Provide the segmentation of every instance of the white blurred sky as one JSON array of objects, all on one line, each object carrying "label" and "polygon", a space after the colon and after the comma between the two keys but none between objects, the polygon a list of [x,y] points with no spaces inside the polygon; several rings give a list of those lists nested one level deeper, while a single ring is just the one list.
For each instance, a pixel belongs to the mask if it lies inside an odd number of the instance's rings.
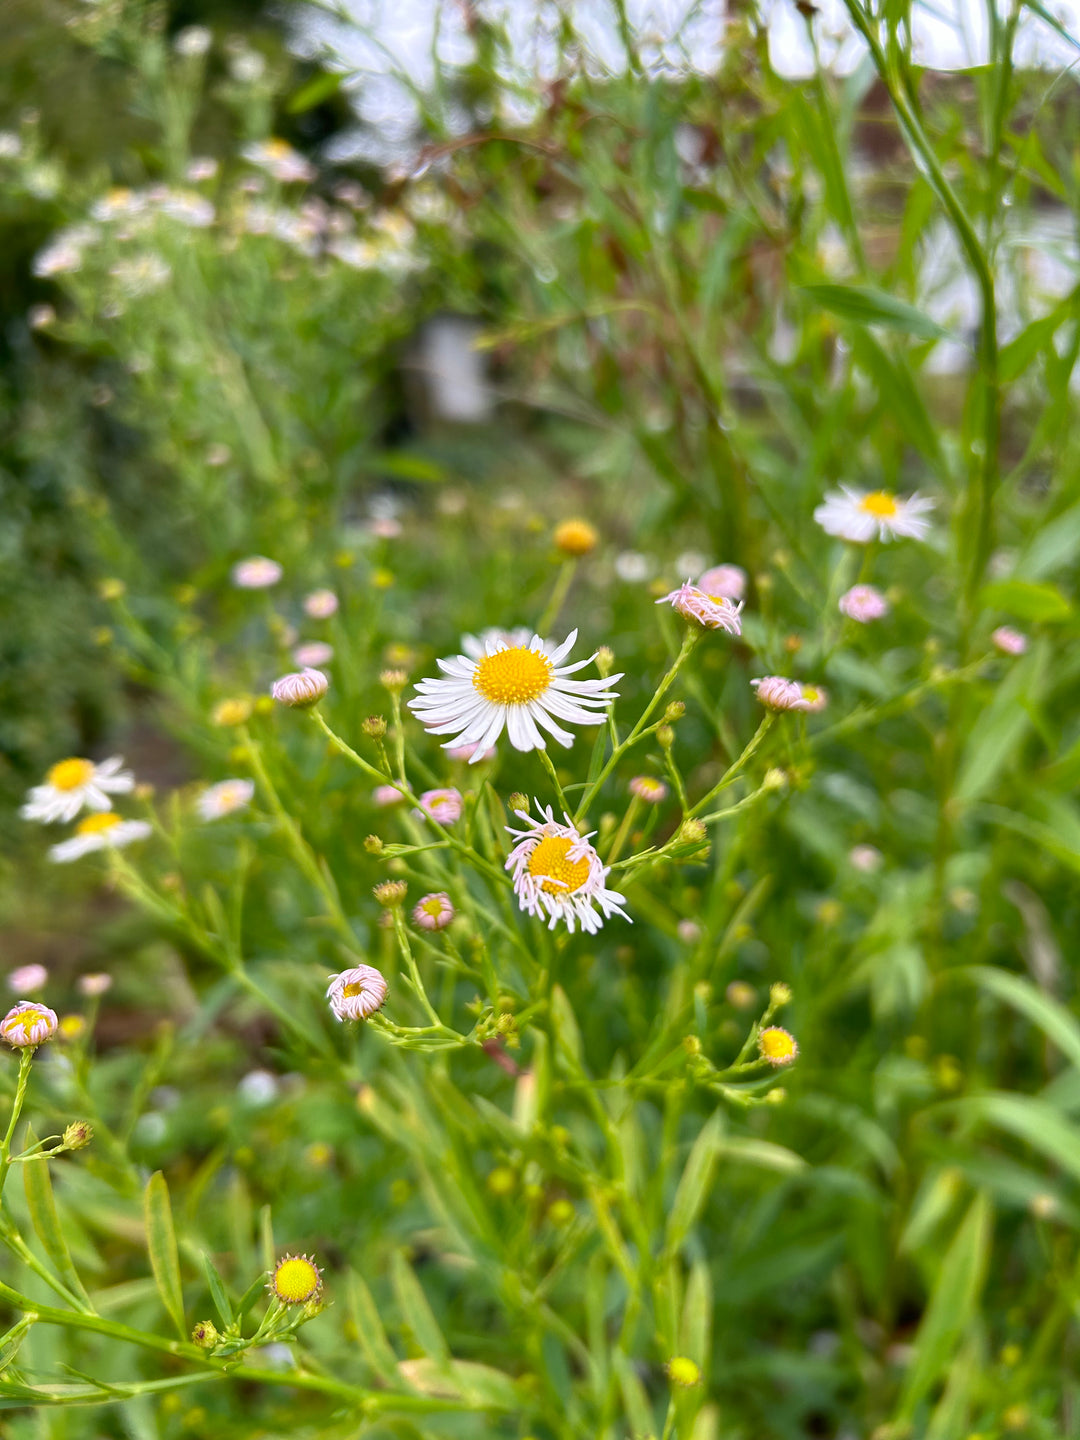
[{"label": "white blurred sky", "polygon": [[[460,0],[346,0],[356,23],[347,27],[311,11],[296,35],[297,49],[310,52],[328,45],[344,65],[362,72],[349,87],[356,108],[373,131],[360,148],[377,160],[401,159],[416,110],[402,75],[425,91],[434,83],[436,54],[445,66],[466,63],[473,55]],[[658,70],[690,67],[706,73],[714,67],[724,37],[725,0],[626,0],[626,8],[647,66]],[[985,0],[936,0],[914,6],[913,42],[918,62],[940,69],[965,68],[988,60],[988,27]],[[479,6],[483,13],[503,19],[511,36],[516,76],[523,82],[552,75],[558,51],[551,36],[556,7],[533,0],[489,0]],[[791,0],[764,0],[773,63],[780,73],[796,79],[812,72],[812,57],[804,23]],[[565,0],[598,68],[619,69],[625,64],[610,0]],[[1015,49],[1017,64],[1060,71],[1080,60],[1080,53],[1030,12],[1024,12]],[[855,69],[865,50],[847,21],[842,0],[815,0],[821,12],[816,20],[824,62],[842,73]],[[1080,0],[1046,0],[1046,6],[1069,32],[1080,41]]]}]

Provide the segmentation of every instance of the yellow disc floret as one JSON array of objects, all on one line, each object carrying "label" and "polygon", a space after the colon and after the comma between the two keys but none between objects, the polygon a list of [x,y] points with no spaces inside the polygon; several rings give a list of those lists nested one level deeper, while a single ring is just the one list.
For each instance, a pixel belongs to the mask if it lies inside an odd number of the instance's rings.
[{"label": "yellow disc floret", "polygon": [[792,1063],[798,1055],[798,1046],[793,1036],[782,1027],[766,1027],[759,1035],[758,1044],[760,1056],[773,1066],[782,1066]]},{"label": "yellow disc floret", "polygon": [[500,705],[525,704],[539,698],[550,686],[554,667],[546,654],[519,646],[502,650],[479,661],[472,678],[474,687],[486,700]]},{"label": "yellow disc floret", "polygon": [[46,776],[46,783],[58,791],[70,792],[87,785],[94,775],[94,766],[91,761],[79,758],[69,758],[61,761],[51,767]]},{"label": "yellow disc floret", "polygon": [[120,817],[112,812],[102,812],[89,815],[79,822],[76,828],[76,833],[80,835],[93,835],[105,833],[121,823]]},{"label": "yellow disc floret", "polygon": [[699,1366],[689,1357],[681,1356],[671,1357],[665,1369],[672,1383],[679,1386],[689,1388],[697,1385],[701,1379],[701,1372]]},{"label": "yellow disc floret", "polygon": [[597,530],[588,522],[582,519],[571,519],[558,524],[553,537],[556,548],[569,557],[580,557],[591,553],[596,546],[599,538]]},{"label": "yellow disc floret", "polygon": [[541,889],[550,894],[567,894],[578,890],[588,879],[590,868],[589,860],[585,857],[573,861],[568,859],[568,853],[575,842],[562,836],[544,836],[528,859],[528,870],[531,875],[547,877],[541,882]]},{"label": "yellow disc floret", "polygon": [[880,490],[865,495],[859,503],[859,508],[866,513],[879,518],[894,518],[898,513],[899,508],[895,497],[891,492]]},{"label": "yellow disc floret", "polygon": [[279,1261],[273,1272],[269,1288],[283,1304],[301,1304],[313,1299],[321,1290],[321,1273],[316,1265],[306,1256],[286,1256]]}]

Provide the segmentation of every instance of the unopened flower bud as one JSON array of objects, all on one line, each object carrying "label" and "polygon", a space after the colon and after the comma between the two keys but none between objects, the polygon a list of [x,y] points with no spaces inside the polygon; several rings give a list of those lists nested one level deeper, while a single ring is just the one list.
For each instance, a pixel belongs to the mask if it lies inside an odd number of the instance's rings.
[{"label": "unopened flower bud", "polygon": [[770,790],[785,788],[787,782],[787,775],[783,769],[776,767],[770,767],[766,772],[762,782],[763,788]]},{"label": "unopened flower bud", "polygon": [[408,677],[405,671],[401,669],[388,669],[381,672],[379,678],[380,684],[391,693],[400,693],[407,683]]},{"label": "unopened flower bud", "polygon": [[301,672],[288,674],[275,681],[271,690],[273,699],[284,705],[296,708],[307,708],[314,705],[326,695],[329,685],[329,681],[326,675],[319,670],[308,667]]},{"label": "unopened flower bud", "polygon": [[101,598],[106,601],[115,601],[124,595],[126,587],[123,581],[117,578],[110,577],[104,579],[99,583],[98,592]]},{"label": "unopened flower bud", "polygon": [[361,727],[364,734],[371,738],[381,738],[386,735],[387,727],[385,718],[380,715],[371,715],[364,720]]},{"label": "unopened flower bud", "polygon": [[588,522],[582,519],[571,519],[558,524],[553,537],[556,548],[567,557],[578,558],[591,553],[596,547],[599,537],[597,530]]},{"label": "unopened flower bud", "polygon": [[373,893],[380,906],[388,910],[400,906],[404,900],[407,890],[406,882],[394,880],[382,882],[373,888]]},{"label": "unopened flower bud", "polygon": [[770,1004],[772,1008],[779,1008],[788,1004],[794,998],[790,986],[783,982],[774,982],[770,988]]},{"label": "unopened flower bud", "polygon": [[688,819],[681,824],[674,838],[672,853],[677,856],[690,856],[708,848],[707,829],[700,819]]},{"label": "unopened flower bud", "polygon": [[520,792],[513,792],[508,798],[507,803],[508,807],[511,812],[528,811],[529,807],[529,801],[527,796]]},{"label": "unopened flower bud", "polygon": [[375,856],[382,855],[384,848],[384,843],[380,837],[370,833],[363,842],[365,851],[369,854]]},{"label": "unopened flower bud", "polygon": [[683,1039],[682,1044],[685,1051],[688,1055],[693,1056],[701,1055],[701,1042],[699,1037],[695,1035],[686,1035]]},{"label": "unopened flower bud", "polygon": [[784,1103],[787,1098],[787,1091],[785,1087],[779,1086],[769,1090],[764,1097],[765,1103],[776,1105]]},{"label": "unopened flower bud", "polygon": [[595,661],[600,676],[605,679],[612,673],[615,661],[614,651],[606,645],[601,647],[597,650]]},{"label": "unopened flower bud", "polygon": [[75,1150],[83,1148],[90,1144],[93,1138],[93,1128],[87,1121],[75,1121],[68,1125],[63,1132],[62,1145],[63,1150]]},{"label": "unopened flower bud", "polygon": [[663,724],[656,730],[656,737],[659,744],[663,750],[669,751],[674,742],[675,734],[673,728],[668,724]]},{"label": "unopened flower bud", "polygon": [[214,1349],[220,1338],[219,1332],[213,1322],[209,1320],[196,1322],[191,1333],[191,1338],[194,1344],[201,1348],[209,1350]]},{"label": "unopened flower bud", "polygon": [[673,723],[682,717],[685,713],[686,708],[684,702],[680,701],[674,701],[669,703],[664,712],[664,721],[668,723]]}]

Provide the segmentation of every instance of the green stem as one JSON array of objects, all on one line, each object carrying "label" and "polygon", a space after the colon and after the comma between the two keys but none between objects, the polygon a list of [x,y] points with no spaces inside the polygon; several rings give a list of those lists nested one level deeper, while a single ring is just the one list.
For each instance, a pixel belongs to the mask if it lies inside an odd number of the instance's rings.
[{"label": "green stem", "polygon": [[561,567],[547,605],[538,623],[536,633],[545,638],[559,615],[576,572],[578,562],[576,558],[566,558]]},{"label": "green stem", "polygon": [[688,812],[690,817],[697,816],[723,789],[727,787],[756,752],[775,719],[775,714],[766,712],[755,733],[740,755],[724,773],[715,786]]},{"label": "green stem", "polygon": [[547,771],[554,787],[561,811],[565,814],[569,814],[569,805],[564,794],[553,763],[546,748],[541,748],[536,752],[542,764]]},{"label": "green stem", "polygon": [[2,1194],[10,1167],[10,1155],[12,1138],[22,1110],[25,1098],[35,1046],[27,1046],[20,1051],[20,1062],[12,1111],[6,1133],[0,1145],[0,1194]]}]

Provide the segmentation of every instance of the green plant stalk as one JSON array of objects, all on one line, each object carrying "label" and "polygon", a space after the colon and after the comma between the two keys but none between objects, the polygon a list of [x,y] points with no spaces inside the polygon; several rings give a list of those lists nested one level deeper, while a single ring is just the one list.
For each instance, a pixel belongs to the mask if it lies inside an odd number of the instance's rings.
[{"label": "green plant stalk", "polygon": [[563,563],[558,574],[548,603],[537,625],[536,633],[545,638],[559,615],[577,570],[578,562],[576,558],[566,558]]},{"label": "green plant stalk", "polygon": [[557,775],[554,765],[546,746],[536,752],[541,763],[548,773],[557,797],[561,811],[565,814],[570,814],[570,808]]},{"label": "green plant stalk", "polygon": [[756,731],[739,756],[725,772],[715,786],[700,799],[688,813],[689,817],[695,817],[725,788],[729,785],[757,751],[775,720],[775,715],[771,712],[766,712]]},{"label": "green plant stalk", "polygon": [[12,1110],[6,1133],[0,1145],[0,1196],[2,1194],[10,1168],[11,1143],[23,1106],[36,1046],[28,1046],[21,1049],[18,1075]]}]

